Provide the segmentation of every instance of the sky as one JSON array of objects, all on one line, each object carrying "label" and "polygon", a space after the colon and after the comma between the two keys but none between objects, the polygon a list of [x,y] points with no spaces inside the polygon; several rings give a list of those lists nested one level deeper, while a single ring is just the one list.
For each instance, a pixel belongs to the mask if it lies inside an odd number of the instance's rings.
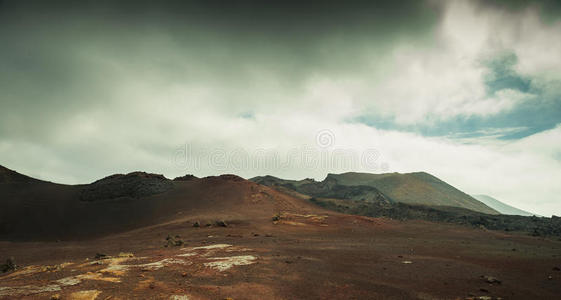
[{"label": "sky", "polygon": [[88,183],[114,173],[125,173],[138,170],[159,173],[171,178],[191,173],[200,176],[234,173],[246,178],[267,174],[291,179],[314,178],[321,181],[327,174],[352,171],[377,173],[427,171],[469,194],[487,194],[516,207],[543,215],[561,215],[561,56],[561,5],[556,1],[407,1],[281,1],[0,1],[0,165],[45,180],[69,184]]}]

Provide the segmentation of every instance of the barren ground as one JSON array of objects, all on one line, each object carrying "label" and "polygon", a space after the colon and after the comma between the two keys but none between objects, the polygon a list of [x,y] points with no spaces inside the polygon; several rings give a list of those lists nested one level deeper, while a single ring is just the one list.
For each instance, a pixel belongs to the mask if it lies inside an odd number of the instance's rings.
[{"label": "barren ground", "polygon": [[[0,257],[15,256],[21,269],[0,277],[0,299],[49,299],[56,294],[62,299],[356,299],[460,299],[483,296],[500,297],[504,299],[558,299],[561,292],[561,273],[553,268],[561,266],[561,242],[517,235],[423,222],[406,222],[324,213],[317,215],[284,214],[276,225],[271,219],[245,220],[230,220],[228,227],[210,226],[192,227],[193,222],[200,219],[188,218],[90,241],[56,242],[0,243]],[[185,245],[163,247],[167,235],[179,235]],[[488,283],[481,275],[498,278],[502,283]],[[115,258],[94,259],[96,253],[106,254]]]}]

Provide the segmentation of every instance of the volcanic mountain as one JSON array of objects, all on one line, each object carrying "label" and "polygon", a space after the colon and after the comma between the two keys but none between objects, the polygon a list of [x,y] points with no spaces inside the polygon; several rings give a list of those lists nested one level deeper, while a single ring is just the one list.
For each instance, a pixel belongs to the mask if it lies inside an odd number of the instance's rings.
[{"label": "volcanic mountain", "polygon": [[282,210],[300,209],[304,211],[312,205],[303,200],[289,196],[264,186],[243,179],[234,175],[227,175],[198,178],[189,175],[170,180],[161,175],[139,172],[112,175],[89,184],[73,185],[58,184],[34,179],[3,167],[0,171],[0,239],[27,240],[85,239],[120,232],[177,219],[184,212],[211,220],[227,219],[231,220],[258,219],[270,219],[272,215]]},{"label": "volcanic mountain", "polygon": [[396,202],[417,205],[457,207],[488,214],[498,214],[497,211],[434,176],[424,172],[406,173],[407,174],[395,173],[377,174],[361,173],[328,174],[324,181],[319,182],[309,179],[299,181],[285,180],[269,176],[253,178],[249,180],[268,186],[278,186],[294,190],[301,193],[316,197],[359,200],[376,199],[385,203]]}]

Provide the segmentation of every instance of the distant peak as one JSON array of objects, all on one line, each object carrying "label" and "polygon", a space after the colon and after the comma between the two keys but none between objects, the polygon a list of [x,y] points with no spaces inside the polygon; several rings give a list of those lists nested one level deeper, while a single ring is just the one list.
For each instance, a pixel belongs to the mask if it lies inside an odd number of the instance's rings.
[{"label": "distant peak", "polygon": [[207,179],[214,179],[232,181],[245,181],[245,179],[239,176],[232,174],[221,174],[223,175],[215,176],[209,176],[204,178]]},{"label": "distant peak", "polygon": [[280,179],[271,175],[265,175],[263,176],[256,176],[251,179]]},{"label": "distant peak", "polygon": [[164,176],[165,175],[159,174],[149,173],[141,171],[135,171],[125,174],[113,174],[98,180],[93,183],[98,183],[116,180],[128,178],[150,179],[165,180],[170,180]]},{"label": "distant peak", "polygon": [[198,179],[199,178],[191,174],[185,174],[187,175],[177,177],[172,180],[177,181],[188,181],[196,179]]}]

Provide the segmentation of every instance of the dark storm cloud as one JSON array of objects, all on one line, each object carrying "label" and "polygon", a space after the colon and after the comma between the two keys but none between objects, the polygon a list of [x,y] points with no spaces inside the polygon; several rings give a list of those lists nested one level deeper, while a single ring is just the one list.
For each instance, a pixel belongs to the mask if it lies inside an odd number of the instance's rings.
[{"label": "dark storm cloud", "polygon": [[2,124],[0,134],[48,139],[47,131],[73,113],[91,109],[102,109],[116,100],[115,90],[123,79],[131,77],[171,82],[231,85],[233,90],[253,88],[255,78],[248,78],[248,70],[259,68],[275,74],[276,78],[295,91],[312,74],[324,72],[357,72],[363,65],[361,57],[372,52],[391,48],[392,42],[402,38],[415,39],[430,33],[430,29],[437,20],[438,9],[419,1],[358,1],[352,2],[226,1],[1,1],[0,9],[0,88],[3,92],[2,105],[10,108],[1,110]]},{"label": "dark storm cloud", "polygon": [[492,8],[505,10],[510,11],[518,11],[526,9],[530,7],[537,8],[540,12],[545,19],[546,17],[546,21],[551,21],[559,18],[561,11],[561,2],[557,0],[483,0],[478,2],[483,9],[488,8]]},{"label": "dark storm cloud", "polygon": [[330,31],[334,29],[347,29],[352,26],[373,28],[393,31],[393,27],[425,24],[424,18],[428,11],[436,9],[422,1],[407,0],[403,1],[214,1],[59,1],[27,1],[2,1],[0,5],[4,14],[54,14],[66,16],[79,15],[83,17],[101,17],[100,21],[115,21],[124,22],[135,21],[144,23],[178,21],[194,24],[198,23],[223,29],[258,32],[316,33]]}]

